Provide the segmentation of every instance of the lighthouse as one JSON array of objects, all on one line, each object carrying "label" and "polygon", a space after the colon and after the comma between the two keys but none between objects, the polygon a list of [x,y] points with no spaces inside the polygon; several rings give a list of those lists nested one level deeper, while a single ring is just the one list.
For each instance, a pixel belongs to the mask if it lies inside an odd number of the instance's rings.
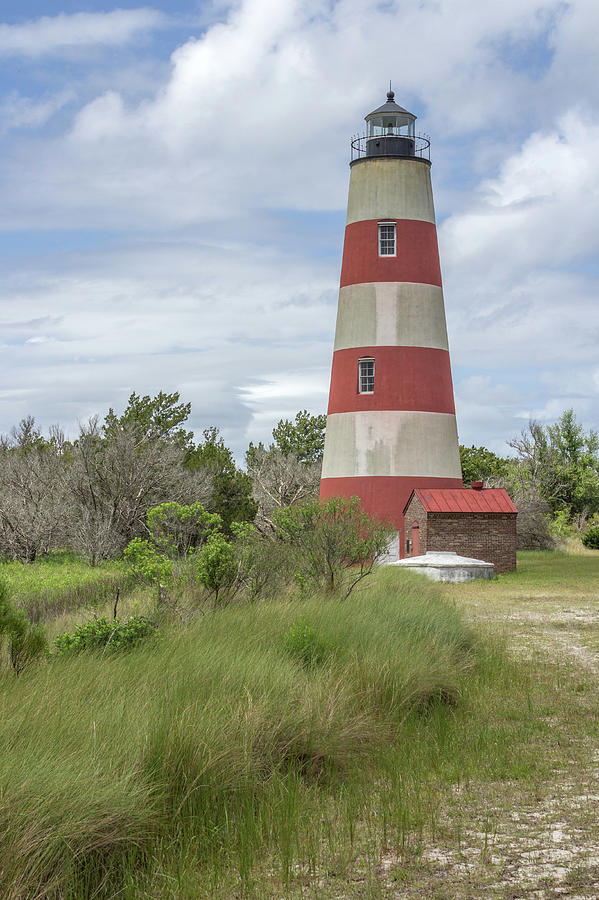
[{"label": "lighthouse", "polygon": [[358,495],[366,512],[393,525],[397,536],[389,554],[394,558],[406,556],[403,513],[413,489],[462,487],[457,429],[430,171],[429,140],[415,134],[415,116],[397,104],[391,89],[384,104],[366,116],[366,135],[353,139],[349,192],[320,493],[321,498]]}]

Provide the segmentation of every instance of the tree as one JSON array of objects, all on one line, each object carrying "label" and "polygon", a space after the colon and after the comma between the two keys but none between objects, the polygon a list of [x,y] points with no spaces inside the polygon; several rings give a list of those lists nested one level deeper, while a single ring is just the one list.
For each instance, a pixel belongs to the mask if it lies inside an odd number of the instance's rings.
[{"label": "tree", "polygon": [[468,487],[472,481],[494,479],[506,476],[508,462],[483,446],[478,447],[474,446],[468,447],[461,445],[459,448],[463,482]]},{"label": "tree", "polygon": [[257,445],[250,443],[246,456],[246,467],[253,486],[253,495],[258,504],[257,523],[262,531],[274,529],[272,515],[277,509],[316,498],[319,493],[326,415],[311,416],[305,409],[296,414],[295,422],[282,418],[272,431],[274,442],[267,449],[261,442]]},{"label": "tree", "polygon": [[387,551],[394,529],[377,521],[362,510],[359,498],[354,496],[348,499],[344,497],[334,497],[322,503],[317,500],[279,510],[275,513],[274,520],[278,536],[294,548],[299,566],[298,576],[302,579],[323,587],[330,593],[342,591],[345,599],[360,581],[371,573],[374,566]]},{"label": "tree", "polygon": [[276,447],[286,456],[293,454],[299,462],[308,463],[320,462],[323,456],[326,421],[326,414],[311,415],[304,409],[296,414],[294,423],[287,419],[281,419],[275,427],[272,433]]},{"label": "tree", "polygon": [[285,454],[274,445],[267,449],[261,444],[255,445],[251,444],[246,455],[247,470],[253,485],[253,495],[258,504],[257,524],[263,530],[274,530],[273,515],[276,510],[313,499],[318,496],[321,472],[321,464],[317,462],[301,462],[293,452]]},{"label": "tree", "polygon": [[519,469],[515,474],[519,480],[534,485],[540,495],[549,505],[553,514],[563,509],[570,519],[580,518],[585,521],[588,515],[599,510],[599,439],[595,431],[584,432],[583,426],[577,423],[573,409],[565,411],[554,425],[544,426],[531,420],[527,429],[508,443],[517,453]]},{"label": "tree", "polygon": [[219,594],[231,588],[236,580],[237,568],[235,548],[220,532],[211,535],[197,555],[197,572],[200,583],[214,594],[215,603],[219,603]]},{"label": "tree", "polygon": [[133,538],[147,535],[146,518],[149,509],[166,501],[189,502],[206,502],[210,495],[210,482],[206,473],[193,473],[184,467],[185,451],[179,438],[165,437],[163,431],[145,427],[125,416],[118,419],[113,415],[101,429],[96,418],[81,427],[79,437],[73,446],[70,485],[74,507],[74,529],[71,539],[75,547],[88,555],[92,563],[121,551]]},{"label": "tree", "polygon": [[13,430],[10,438],[5,438],[0,453],[0,553],[6,557],[33,562],[37,555],[58,547],[65,541],[68,531],[68,517],[69,513],[67,477],[68,463],[66,456],[50,442],[43,439],[32,417],[27,417]]},{"label": "tree", "polygon": [[224,440],[216,426],[203,430],[204,440],[188,453],[185,465],[192,471],[205,474],[211,484],[211,494],[207,504],[208,508],[221,517],[223,530],[229,535],[232,522],[254,521],[258,506],[252,495],[252,481],[248,474],[237,468],[230,449],[226,447]]},{"label": "tree", "polygon": [[159,440],[171,443],[182,449],[190,449],[193,441],[193,432],[186,431],[182,426],[187,420],[191,412],[191,403],[180,403],[180,394],[176,392],[170,394],[161,391],[154,397],[147,396],[141,397],[134,392],[130,395],[126,409],[119,418],[111,407],[102,426],[105,437],[113,437],[121,431],[131,428],[137,433],[138,438],[148,441]]},{"label": "tree", "polygon": [[149,541],[138,538],[134,538],[124,550],[123,555],[127,565],[127,570],[130,575],[137,580],[154,584],[160,598],[160,586],[169,581],[172,575],[172,562],[167,556],[157,551]]},{"label": "tree", "polygon": [[171,558],[188,555],[191,550],[200,547],[214,533],[220,530],[222,523],[221,517],[217,514],[207,512],[201,503],[183,505],[174,501],[169,501],[149,509],[147,516],[147,527],[156,548]]}]

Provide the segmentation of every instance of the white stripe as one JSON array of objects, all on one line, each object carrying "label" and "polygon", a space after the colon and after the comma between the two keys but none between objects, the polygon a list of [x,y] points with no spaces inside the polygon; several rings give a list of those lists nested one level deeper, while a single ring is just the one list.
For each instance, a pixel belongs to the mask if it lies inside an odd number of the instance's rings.
[{"label": "white stripe", "polygon": [[429,166],[415,159],[378,159],[361,161],[350,169],[350,181],[348,201],[347,224],[359,221],[378,219],[412,219],[435,223],[434,205]]},{"label": "white stripe", "polygon": [[455,415],[443,413],[395,411],[363,411],[330,414],[327,421],[322,477],[399,476],[461,478],[457,428]]},{"label": "white stripe", "polygon": [[379,282],[350,285],[340,289],[334,350],[372,346],[405,346],[434,348],[448,350],[448,344],[442,288],[437,286],[418,283]]}]

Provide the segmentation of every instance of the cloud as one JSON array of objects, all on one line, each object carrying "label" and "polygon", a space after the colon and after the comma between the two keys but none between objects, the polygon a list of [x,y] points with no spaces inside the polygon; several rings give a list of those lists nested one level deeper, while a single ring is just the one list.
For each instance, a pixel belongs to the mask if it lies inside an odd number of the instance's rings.
[{"label": "cloud", "polygon": [[585,109],[574,109],[561,116],[553,126],[531,134],[517,151],[507,157],[495,177],[482,180],[473,205],[447,219],[440,230],[440,244],[445,273],[445,291],[453,361],[459,376],[475,369],[490,376],[490,386],[509,375],[510,383],[520,385],[507,409],[481,387],[481,400],[461,397],[460,418],[469,433],[494,432],[493,417],[500,428],[507,412],[507,422],[530,417],[550,420],[571,406],[589,422],[599,422],[599,385],[596,377],[599,340],[599,279],[596,265],[598,240],[595,226],[599,184],[595,161],[599,152],[599,122]]},{"label": "cloud", "polygon": [[[250,439],[267,439],[275,420],[306,406],[318,412],[326,403],[342,234],[341,213],[346,204],[348,135],[359,129],[363,115],[382,101],[390,74],[400,103],[424,114],[418,124],[432,132],[436,206],[451,213],[439,230],[461,437],[468,443],[500,442],[520,429],[519,412],[571,405],[574,370],[581,408],[598,422],[596,349],[599,333],[597,272],[593,269],[599,124],[593,111],[597,87],[589,76],[598,12],[589,1],[509,0],[474,5],[470,0],[396,0],[383,4],[370,0],[241,0],[174,51],[159,88],[116,83],[94,70],[99,89],[81,105],[65,110],[51,136],[19,136],[0,162],[3,196],[0,227],[132,231],[121,249],[74,255],[5,277],[0,293],[7,314],[2,361],[15,387],[3,401],[7,427],[21,414],[38,411],[71,427],[77,418],[124,403],[130,391],[180,390],[194,405],[194,426],[220,423],[237,449]],[[105,13],[95,29],[82,26],[89,13],[9,27],[19,52],[31,55],[130,39],[141,29],[161,26],[151,9]],[[50,100],[15,101],[15,120],[42,120]],[[0,52],[8,53],[6,32],[0,28]],[[576,65],[577,44],[585,57]]]},{"label": "cloud", "polygon": [[21,24],[0,24],[0,55],[20,55],[32,57],[61,53],[67,49],[82,49],[98,46],[120,46],[129,42],[141,32],[164,26],[167,17],[160,11],[146,8],[133,9],[119,9],[104,13],[92,13],[82,12],[71,14],[62,13],[53,17],[44,17]]},{"label": "cloud", "polygon": [[[560,6],[548,0],[517,0],[473,6],[470,0],[426,4],[413,0],[382,5],[374,0],[340,0],[333,4],[317,0],[246,0],[228,10],[225,21],[209,25],[201,36],[187,41],[172,53],[170,75],[155,95],[139,101],[128,97],[126,89],[104,91],[80,109],[67,134],[24,149],[5,163],[4,222],[86,225],[144,228],[153,222],[175,228],[258,208],[337,209],[345,205],[347,171],[340,161],[347,158],[348,136],[360,126],[363,115],[380,102],[390,73],[397,78],[398,100],[419,110],[426,104],[425,128],[434,121],[437,141],[463,136],[480,128],[512,128],[520,110],[529,108],[531,76],[506,64],[491,38],[515,34],[548,41],[547,17],[540,14]],[[45,160],[33,190],[20,190],[40,155]],[[148,11],[131,11],[143,20]]]},{"label": "cloud", "polygon": [[40,101],[22,96],[16,91],[11,93],[0,102],[0,133],[5,134],[12,130],[22,128],[35,128],[45,125],[49,119],[75,99],[76,95],[73,90],[64,90],[56,94]]},{"label": "cloud", "polygon": [[199,245],[177,246],[157,243],[152,246],[65,257],[62,271],[6,274],[0,282],[3,384],[19,385],[17,390],[2,398],[1,427],[4,431],[29,412],[37,415],[45,426],[57,420],[73,435],[78,421],[112,406],[123,407],[132,389],[144,394],[177,389],[193,406],[192,426],[198,430],[217,423],[240,455],[250,438],[269,440],[273,417],[293,416],[299,407],[312,407],[319,412],[326,406],[331,350],[330,336],[334,325],[336,272],[326,263],[307,262],[294,256],[250,245],[221,248]]}]

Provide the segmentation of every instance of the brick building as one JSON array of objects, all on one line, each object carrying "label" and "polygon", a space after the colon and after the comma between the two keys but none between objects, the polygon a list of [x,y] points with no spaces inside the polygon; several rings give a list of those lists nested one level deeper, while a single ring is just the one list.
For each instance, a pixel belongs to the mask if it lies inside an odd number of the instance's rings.
[{"label": "brick building", "polygon": [[474,482],[472,488],[440,489],[415,488],[404,509],[404,516],[407,556],[417,556],[430,551],[453,551],[462,556],[480,559],[494,564],[496,573],[514,570],[516,566],[516,523],[517,509],[504,489],[483,489],[482,482]]}]

